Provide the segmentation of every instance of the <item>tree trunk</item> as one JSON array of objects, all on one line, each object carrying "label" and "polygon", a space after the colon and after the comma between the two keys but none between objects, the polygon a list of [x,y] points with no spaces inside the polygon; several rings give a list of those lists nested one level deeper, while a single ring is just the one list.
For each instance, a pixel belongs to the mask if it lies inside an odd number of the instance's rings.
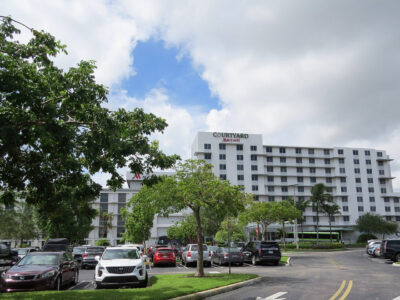
[{"label": "tree trunk", "polygon": [[262,224],[262,241],[265,241],[265,236],[266,228],[265,224]]},{"label": "tree trunk", "polygon": [[258,225],[260,225],[257,221],[257,235],[256,240],[260,240],[260,226]]},{"label": "tree trunk", "polygon": [[316,209],[317,217],[317,242],[316,242],[318,246],[319,242],[319,207],[317,204],[317,211]]},{"label": "tree trunk", "polygon": [[330,242],[332,245],[332,236],[331,223],[330,216],[327,217],[329,217],[329,221],[330,235]]},{"label": "tree trunk", "polygon": [[285,234],[286,236],[285,231],[285,225],[283,220],[282,225],[282,234],[283,240],[284,250],[286,250],[286,247]]},{"label": "tree trunk", "polygon": [[204,239],[201,225],[200,212],[200,208],[197,208],[193,210],[196,221],[196,226],[198,245],[198,252],[197,267],[197,271],[195,275],[197,277],[204,277],[203,256],[203,249]]}]

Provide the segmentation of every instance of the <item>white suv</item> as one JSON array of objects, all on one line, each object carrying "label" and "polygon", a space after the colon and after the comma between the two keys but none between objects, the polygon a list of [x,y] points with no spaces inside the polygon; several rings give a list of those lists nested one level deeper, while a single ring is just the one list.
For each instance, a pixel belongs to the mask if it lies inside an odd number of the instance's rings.
[{"label": "white suv", "polygon": [[107,286],[133,286],[146,287],[148,282],[148,275],[145,266],[137,248],[135,247],[107,247],[101,257],[96,256],[98,263],[95,270],[95,287],[98,289]]}]

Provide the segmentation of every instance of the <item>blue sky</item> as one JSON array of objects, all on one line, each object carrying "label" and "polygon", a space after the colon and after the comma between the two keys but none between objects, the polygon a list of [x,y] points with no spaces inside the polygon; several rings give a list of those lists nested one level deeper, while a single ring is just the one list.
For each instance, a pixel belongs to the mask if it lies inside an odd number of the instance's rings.
[{"label": "blue sky", "polygon": [[219,108],[217,97],[211,95],[208,85],[200,76],[198,71],[194,69],[191,59],[187,55],[179,56],[179,49],[172,47],[166,48],[163,41],[151,39],[145,42],[139,42],[133,51],[135,75],[123,81],[120,87],[127,91],[128,96],[142,99],[152,88],[163,88],[167,90],[171,103],[180,106],[194,106],[199,107],[204,111],[208,111],[213,108]]}]

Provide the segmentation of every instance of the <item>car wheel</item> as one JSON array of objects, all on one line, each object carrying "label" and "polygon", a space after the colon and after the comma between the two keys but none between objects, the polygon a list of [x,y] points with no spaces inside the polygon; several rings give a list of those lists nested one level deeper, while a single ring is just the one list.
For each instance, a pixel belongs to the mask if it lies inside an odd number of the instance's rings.
[{"label": "car wheel", "polygon": [[175,267],[176,267],[176,263],[173,263],[172,266]]},{"label": "car wheel", "polygon": [[239,263],[239,266],[243,266],[243,263]]},{"label": "car wheel", "polygon": [[61,278],[62,277],[58,276],[55,282],[54,286],[54,290],[59,291],[60,291],[62,286]]},{"label": "car wheel", "polygon": [[140,283],[139,287],[142,288],[146,288],[148,284],[148,275],[146,271],[146,274],[145,279],[141,282]]},{"label": "car wheel", "polygon": [[274,261],[273,264],[277,266],[278,264],[279,266],[280,261]]},{"label": "car wheel", "polygon": [[102,287],[101,283],[97,282],[95,282],[94,287],[96,289],[101,289]]},{"label": "car wheel", "polygon": [[399,262],[400,260],[400,253],[397,253],[395,257],[395,262]]},{"label": "car wheel", "polygon": [[79,279],[79,273],[77,269],[74,274],[73,280],[72,281],[72,285],[76,285],[78,283]]},{"label": "car wheel", "polygon": [[258,264],[256,258],[256,257],[254,254],[252,257],[252,265],[254,265],[254,266]]}]

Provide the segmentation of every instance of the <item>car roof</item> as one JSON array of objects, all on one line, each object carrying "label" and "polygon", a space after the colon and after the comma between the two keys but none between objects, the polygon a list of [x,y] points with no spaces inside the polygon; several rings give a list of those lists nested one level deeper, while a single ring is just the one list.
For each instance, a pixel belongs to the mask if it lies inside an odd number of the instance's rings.
[{"label": "car roof", "polygon": [[52,254],[56,254],[60,255],[66,253],[65,251],[35,251],[37,252],[32,252],[28,255],[41,255]]},{"label": "car roof", "polygon": [[169,247],[161,247],[157,248],[157,252],[159,250],[169,250],[173,251],[173,249]]}]

